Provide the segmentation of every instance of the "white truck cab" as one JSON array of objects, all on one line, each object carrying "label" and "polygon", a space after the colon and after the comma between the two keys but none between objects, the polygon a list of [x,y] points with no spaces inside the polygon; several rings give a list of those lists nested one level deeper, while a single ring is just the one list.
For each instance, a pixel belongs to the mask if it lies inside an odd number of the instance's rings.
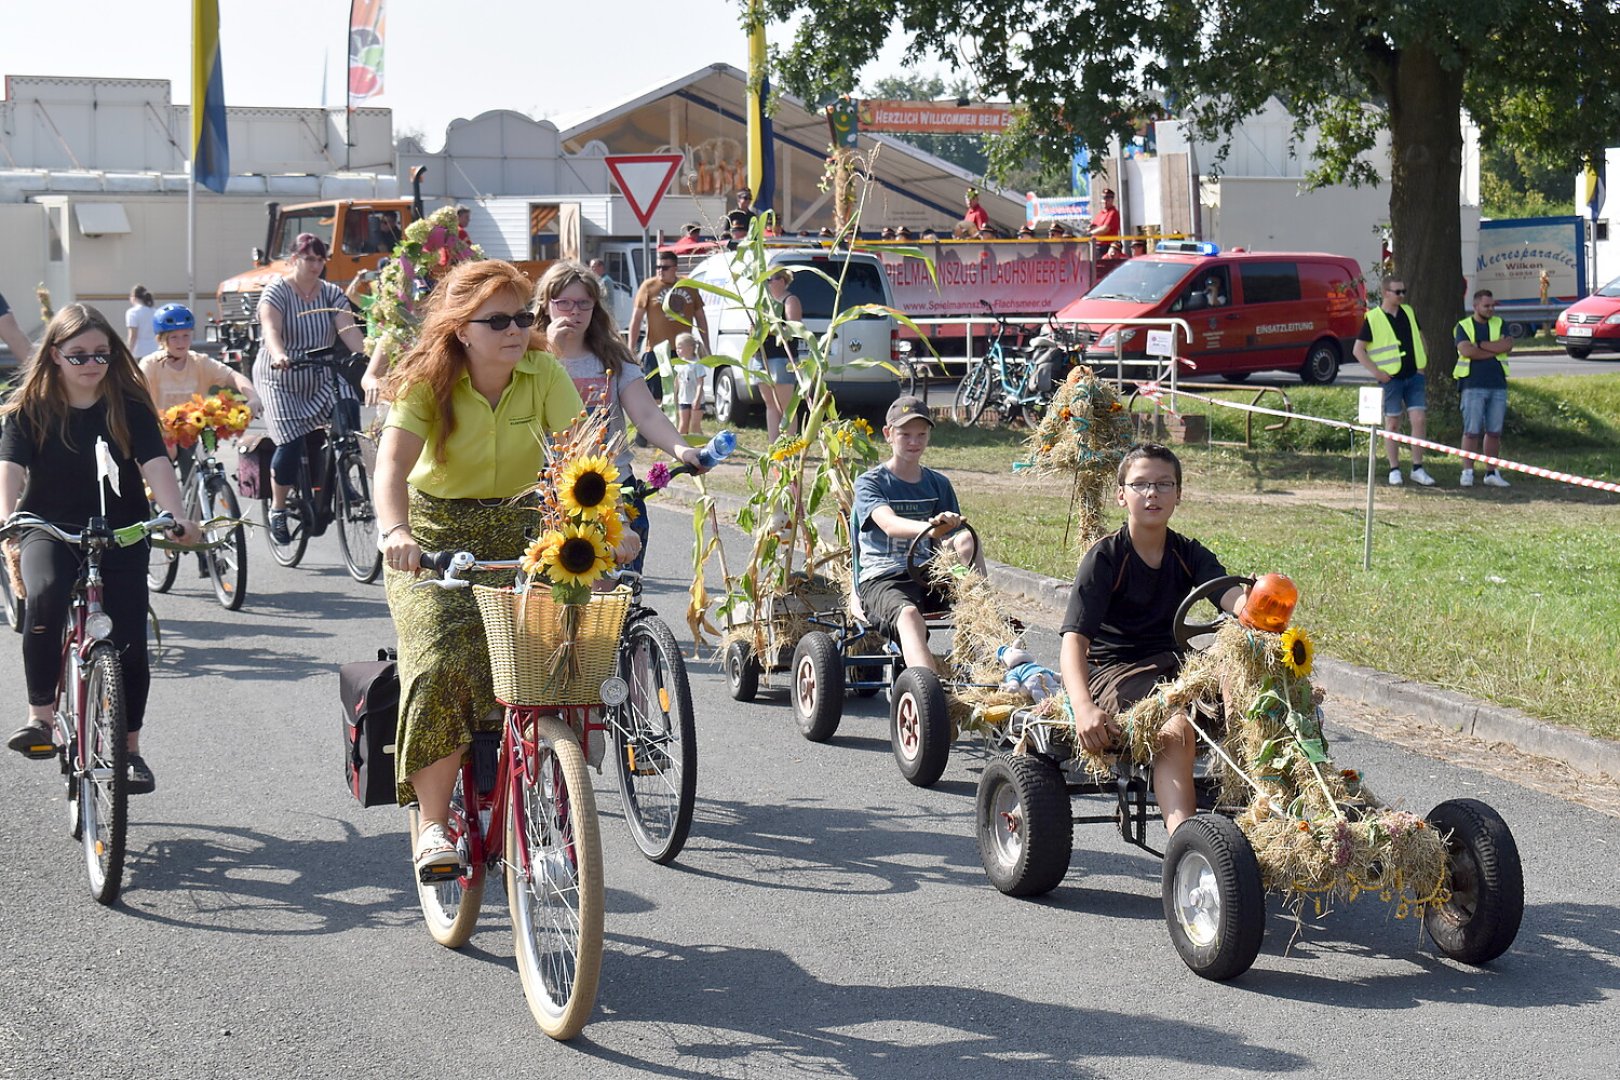
[{"label": "white truck cab", "polygon": [[[814,267],[842,284],[839,289],[815,273],[796,273],[788,290],[800,300],[805,328],[818,335],[825,334],[835,314],[862,305],[893,307],[892,290],[881,262],[870,254],[817,247],[774,247],[767,250],[767,266]],[[841,412],[846,415],[880,415],[900,392],[896,371],[875,364],[893,359],[898,339],[898,325],[890,314],[865,314],[841,324],[829,349],[827,381]],[[764,365],[756,352],[746,373],[738,363],[711,367],[705,384],[720,424],[733,424],[751,414],[762,402],[755,383],[764,376]],[[738,360],[755,329],[751,310],[705,292],[704,299],[711,354]],[[703,257],[682,275],[749,296],[764,283],[733,281],[734,252],[720,251]],[[874,361],[873,365],[852,365],[857,360]]]}]

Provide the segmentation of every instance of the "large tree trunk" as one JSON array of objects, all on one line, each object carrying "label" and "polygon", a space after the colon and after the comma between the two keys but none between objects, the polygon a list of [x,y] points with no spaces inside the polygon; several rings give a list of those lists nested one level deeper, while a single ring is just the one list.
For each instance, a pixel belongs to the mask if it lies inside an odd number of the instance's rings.
[{"label": "large tree trunk", "polygon": [[1429,411],[1456,405],[1456,390],[1451,375],[1455,360],[1453,329],[1466,307],[1464,275],[1461,262],[1460,193],[1462,142],[1460,114],[1464,72],[1444,70],[1428,49],[1420,45],[1401,50],[1390,72],[1389,94],[1392,164],[1390,208],[1395,272],[1406,282],[1428,353]]}]

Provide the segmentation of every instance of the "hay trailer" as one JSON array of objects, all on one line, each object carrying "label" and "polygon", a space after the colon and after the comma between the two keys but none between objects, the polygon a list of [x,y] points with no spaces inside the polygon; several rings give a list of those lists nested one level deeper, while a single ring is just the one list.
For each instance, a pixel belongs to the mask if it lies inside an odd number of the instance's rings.
[{"label": "hay trailer", "polygon": [[[1199,730],[1201,747],[1194,778],[1199,812],[1180,826],[1161,853],[1146,843],[1152,772],[1146,763],[1117,761],[1102,769],[1085,760],[1072,743],[1073,722],[1048,710],[1017,709],[994,742],[998,752],[981,775],[976,796],[975,825],[982,865],[993,886],[1010,897],[1036,897],[1053,891],[1070,871],[1075,824],[1114,823],[1124,841],[1163,858],[1162,899],[1165,920],[1176,952],[1194,973],[1212,980],[1231,980],[1247,971],[1257,956],[1264,936],[1267,892],[1280,892],[1297,904],[1334,898],[1348,900],[1370,893],[1396,905],[1396,917],[1418,916],[1441,954],[1463,963],[1482,966],[1508,950],[1517,935],[1523,911],[1523,875],[1518,850],[1507,824],[1495,810],[1477,799],[1453,799],[1438,804],[1424,818],[1387,808],[1359,785],[1339,793],[1328,814],[1313,821],[1289,817],[1292,806],[1267,810],[1258,794],[1246,807],[1230,796],[1237,785],[1262,790],[1232,759],[1231,751]],[[1193,605],[1250,578],[1224,577],[1193,590],[1177,613],[1176,639],[1185,646],[1230,620],[1190,621]],[[1338,859],[1328,846],[1317,879],[1301,869],[1311,865],[1279,847],[1281,837],[1309,856],[1324,850],[1320,842],[1345,844]],[[1076,798],[1101,801],[1100,813],[1074,813]],[[1321,709],[1315,707],[1315,738],[1320,740]]]}]

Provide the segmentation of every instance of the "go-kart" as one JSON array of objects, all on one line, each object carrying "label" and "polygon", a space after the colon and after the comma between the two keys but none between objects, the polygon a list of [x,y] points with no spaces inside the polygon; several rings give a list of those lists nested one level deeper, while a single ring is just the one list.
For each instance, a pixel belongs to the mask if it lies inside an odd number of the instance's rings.
[{"label": "go-kart", "polygon": [[[1267,891],[1280,892],[1294,904],[1373,893],[1396,905],[1396,917],[1415,914],[1443,955],[1467,964],[1484,964],[1505,952],[1515,940],[1523,912],[1523,878],[1518,850],[1507,824],[1493,808],[1473,798],[1443,801],[1423,818],[1388,808],[1372,795],[1354,770],[1333,770],[1321,732],[1321,710],[1305,676],[1310,662],[1309,638],[1285,630],[1294,602],[1251,588],[1248,608],[1273,621],[1247,627],[1223,613],[1206,622],[1191,619],[1195,605],[1255,579],[1228,576],[1203,584],[1188,595],[1176,613],[1175,638],[1190,653],[1180,676],[1119,717],[1131,743],[1118,755],[1103,758],[1078,748],[1062,704],[1015,710],[998,741],[1001,751],[984,770],[978,786],[975,818],[982,868],[999,891],[1019,898],[1050,893],[1070,871],[1074,824],[1114,822],[1125,841],[1159,855],[1146,841],[1154,729],[1143,727],[1176,708],[1193,707],[1201,752],[1194,770],[1199,812],[1176,829],[1163,852],[1162,906],[1172,942],[1186,965],[1205,979],[1227,980],[1247,972],[1262,945]],[[1098,812],[1074,813],[1074,798],[1105,800]]]},{"label": "go-kart", "polygon": [[[879,632],[868,619],[853,591],[847,604],[806,615],[810,629],[797,640],[791,655],[789,695],[798,729],[807,741],[824,742],[833,737],[841,722],[846,691],[861,696],[883,692],[890,706],[890,730],[893,753],[902,775],[915,786],[932,786],[944,772],[954,737],[950,706],[953,692],[965,683],[954,676],[945,680],[928,668],[906,666],[898,643]],[[723,660],[734,699],[747,700],[756,691],[761,662],[743,641],[729,644]],[[927,587],[927,533],[914,538],[907,550],[906,571],[911,578]],[[950,611],[924,614],[930,634],[954,627]],[[978,550],[978,534],[965,521],[933,540],[939,544],[965,529]],[[858,554],[852,541],[852,580],[859,580]]]}]

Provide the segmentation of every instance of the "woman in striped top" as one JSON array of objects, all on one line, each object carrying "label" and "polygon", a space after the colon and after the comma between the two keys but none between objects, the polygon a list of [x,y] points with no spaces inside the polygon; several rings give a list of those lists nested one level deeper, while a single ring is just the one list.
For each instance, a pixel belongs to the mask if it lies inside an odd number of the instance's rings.
[{"label": "woman in striped top", "polygon": [[351,429],[359,427],[359,400],[351,386],[326,367],[289,368],[290,360],[331,346],[338,337],[353,352],[363,352],[363,339],[341,288],[321,278],[327,258],[327,245],[313,234],[303,233],[296,238],[292,253],[292,273],[273,281],[263,292],[257,311],[262,330],[261,346],[253,370],[253,384],[264,405],[262,416],[277,447],[272,458],[272,506],[269,531],[277,544],[290,543],[285,507],[288,494],[297,479],[300,440],[330,419]]}]

